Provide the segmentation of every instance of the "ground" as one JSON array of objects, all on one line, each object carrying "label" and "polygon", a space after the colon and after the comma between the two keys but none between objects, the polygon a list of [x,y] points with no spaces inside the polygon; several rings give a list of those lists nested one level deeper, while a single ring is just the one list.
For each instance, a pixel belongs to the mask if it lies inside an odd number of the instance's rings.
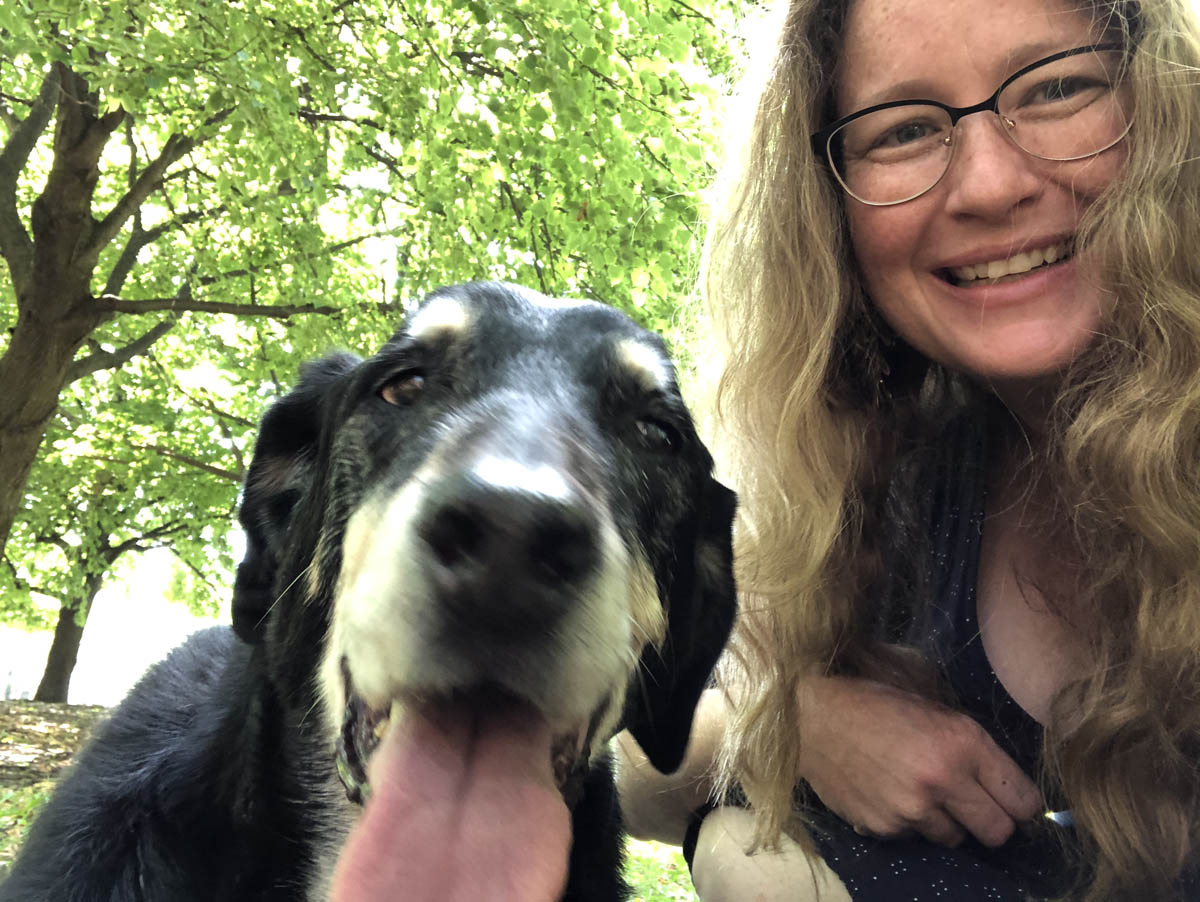
[{"label": "ground", "polygon": [[[0,701],[0,883],[4,879],[24,833],[37,810],[47,797],[54,779],[66,766],[93,726],[107,711],[105,707],[52,704],[27,701]],[[695,899],[685,865],[674,847],[630,841],[627,878],[635,887],[635,902],[687,902]]]},{"label": "ground", "polygon": [[72,755],[86,737],[90,729],[107,709],[97,706],[77,706],[26,701],[0,701],[0,880],[6,874],[19,842],[33,815],[46,797],[54,779],[69,763]]},{"label": "ground", "polygon": [[2,701],[0,705],[0,789],[22,788],[52,780],[69,763],[71,756],[94,724],[108,710],[99,706],[84,706],[23,701]]}]

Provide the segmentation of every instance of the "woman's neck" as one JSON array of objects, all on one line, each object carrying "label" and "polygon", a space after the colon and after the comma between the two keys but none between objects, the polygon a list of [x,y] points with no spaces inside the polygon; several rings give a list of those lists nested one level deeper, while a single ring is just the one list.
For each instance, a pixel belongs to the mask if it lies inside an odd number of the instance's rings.
[{"label": "woman's neck", "polygon": [[987,391],[994,395],[1009,412],[1019,426],[1025,443],[1028,447],[1037,447],[1041,445],[1047,432],[1060,385],[1057,375],[1027,379],[1011,380],[1000,383],[995,382],[981,386]]}]

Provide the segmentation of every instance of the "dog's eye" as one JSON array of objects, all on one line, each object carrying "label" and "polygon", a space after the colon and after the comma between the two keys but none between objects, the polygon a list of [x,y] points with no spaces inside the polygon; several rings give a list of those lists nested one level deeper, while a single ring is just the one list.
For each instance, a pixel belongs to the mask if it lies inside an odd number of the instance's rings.
[{"label": "dog's eye", "polygon": [[425,387],[425,377],[421,372],[411,371],[397,375],[384,384],[379,391],[379,396],[387,403],[397,407],[404,407],[414,402],[421,394]]},{"label": "dog's eye", "polygon": [[652,450],[668,452],[676,450],[680,444],[680,435],[674,428],[660,420],[652,418],[643,418],[636,421],[636,427],[639,437],[644,445]]}]

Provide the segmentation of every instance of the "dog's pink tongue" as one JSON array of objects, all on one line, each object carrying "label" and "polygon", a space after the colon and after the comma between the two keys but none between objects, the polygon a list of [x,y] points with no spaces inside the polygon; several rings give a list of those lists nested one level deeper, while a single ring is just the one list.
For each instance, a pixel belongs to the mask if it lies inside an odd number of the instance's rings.
[{"label": "dog's pink tongue", "polygon": [[487,711],[465,704],[409,712],[396,723],[373,755],[369,767],[371,797],[342,852],[334,878],[332,902],[477,902],[482,899],[519,902],[550,902],[560,898],[565,882],[571,837],[569,813],[555,785],[551,764],[551,733],[545,719],[531,709],[506,705]]}]

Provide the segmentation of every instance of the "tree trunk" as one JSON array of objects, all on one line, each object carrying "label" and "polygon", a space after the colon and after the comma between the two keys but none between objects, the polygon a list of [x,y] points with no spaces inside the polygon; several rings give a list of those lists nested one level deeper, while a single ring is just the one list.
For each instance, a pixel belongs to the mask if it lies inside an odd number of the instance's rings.
[{"label": "tree trunk", "polygon": [[0,363],[0,385],[4,386],[0,400],[0,552],[5,547],[13,522],[24,506],[24,487],[57,404],[76,350],[83,342],[98,319],[86,324],[62,322],[45,323],[32,316],[22,316]]},{"label": "tree trunk", "polygon": [[34,701],[66,703],[70,679],[77,660],[77,656],[84,630],[84,626],[76,622],[76,609],[68,607],[64,604],[60,609],[59,616],[44,672],[34,697]]},{"label": "tree trunk", "polygon": [[[58,620],[43,675],[34,697],[34,701],[66,703],[71,676],[76,663],[85,625],[94,600],[102,584],[101,576],[93,576],[88,579],[84,597],[69,605],[65,602],[60,609]],[[81,608],[84,614],[77,619],[77,613]]]},{"label": "tree trunk", "polygon": [[93,330],[111,315],[97,308],[90,293],[91,279],[103,244],[94,240],[97,224],[92,215],[92,201],[99,174],[99,159],[108,140],[125,116],[120,109],[97,117],[98,98],[81,78],[57,63],[58,80],[53,81],[56,104],[53,162],[42,192],[33,204],[30,217],[31,235],[26,233],[15,208],[16,172],[5,148],[0,154],[0,246],[9,268],[17,303],[18,317],[8,345],[0,359],[0,552],[6,544],[14,520],[22,509],[25,484],[63,387],[67,384],[74,356]]}]

